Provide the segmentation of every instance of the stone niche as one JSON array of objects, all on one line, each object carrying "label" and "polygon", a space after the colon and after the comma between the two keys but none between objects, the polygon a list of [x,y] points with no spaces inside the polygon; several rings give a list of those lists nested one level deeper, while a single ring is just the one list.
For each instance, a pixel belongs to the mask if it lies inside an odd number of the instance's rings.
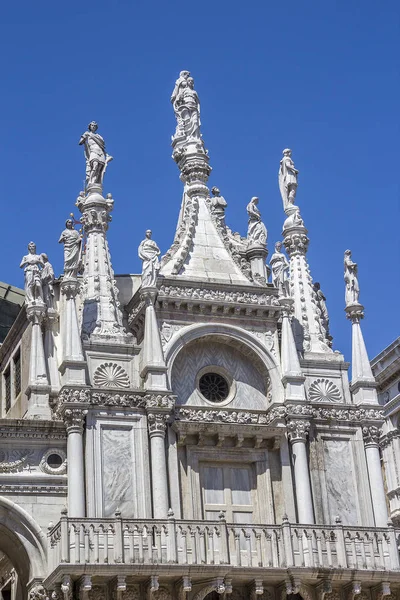
[{"label": "stone niche", "polygon": [[[267,370],[255,353],[243,344],[224,338],[210,336],[189,343],[180,351],[173,364],[171,377],[173,393],[177,395],[177,405],[210,406],[214,407],[223,406],[234,409],[244,409],[265,410],[267,406],[268,376]],[[216,373],[226,381],[226,398],[219,400],[210,400],[201,392],[201,376]]]}]

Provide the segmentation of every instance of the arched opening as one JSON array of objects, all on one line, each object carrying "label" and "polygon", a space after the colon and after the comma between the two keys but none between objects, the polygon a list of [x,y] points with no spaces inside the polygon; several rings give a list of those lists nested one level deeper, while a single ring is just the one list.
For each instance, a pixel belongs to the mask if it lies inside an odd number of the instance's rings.
[{"label": "arched opening", "polygon": [[[27,600],[27,585],[30,580],[36,578],[42,580],[45,576],[46,552],[46,537],[32,517],[23,509],[4,497],[0,497],[0,553],[4,554],[3,564],[7,564],[7,570],[11,564],[16,573],[15,585],[17,590],[16,597],[22,600]],[[7,588],[4,592],[7,596]]]},{"label": "arched opening", "polygon": [[206,596],[204,600],[221,600],[221,595],[214,591],[213,591]]}]

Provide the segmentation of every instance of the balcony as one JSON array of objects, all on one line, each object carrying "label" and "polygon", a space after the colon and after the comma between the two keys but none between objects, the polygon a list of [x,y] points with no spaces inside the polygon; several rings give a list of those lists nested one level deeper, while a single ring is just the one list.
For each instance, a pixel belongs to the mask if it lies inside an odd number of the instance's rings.
[{"label": "balcony", "polygon": [[118,512],[113,519],[68,518],[64,513],[59,523],[48,532],[49,583],[55,583],[64,574],[68,573],[75,576],[92,571],[106,575],[132,573],[132,566],[136,565],[138,573],[163,572],[173,573],[176,564],[176,574],[190,568],[190,572],[234,572],[239,567],[253,573],[258,569],[277,569],[277,573],[289,569],[307,569],[311,571],[339,569],[379,571],[396,571],[400,570],[398,544],[400,532],[393,527],[381,528],[347,527],[338,522],[332,526],[291,524],[285,519],[281,525],[242,525],[227,523],[221,513],[219,521],[193,521],[174,519],[173,514],[166,520],[137,519],[123,519]]}]

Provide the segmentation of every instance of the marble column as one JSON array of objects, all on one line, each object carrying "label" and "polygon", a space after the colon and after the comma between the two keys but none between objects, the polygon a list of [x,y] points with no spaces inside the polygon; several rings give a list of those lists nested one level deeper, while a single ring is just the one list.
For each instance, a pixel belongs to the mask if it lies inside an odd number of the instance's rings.
[{"label": "marble column", "polygon": [[67,446],[68,474],[68,517],[85,517],[86,512],[85,507],[85,490],[84,467],[83,438],[83,429],[84,421],[87,411],[80,408],[67,408],[63,415],[68,437]]},{"label": "marble column", "polygon": [[148,423],[150,440],[151,458],[151,475],[153,503],[153,518],[160,519],[166,519],[168,514],[169,504],[169,500],[167,476],[167,467],[165,447],[165,443],[166,423],[169,415],[164,412],[150,412],[148,415]]},{"label": "marble column", "polygon": [[374,426],[365,426],[363,429],[363,434],[370,487],[375,523],[375,527],[386,527],[388,520],[388,513],[380,458],[379,443],[380,431],[378,427]]},{"label": "marble column", "polygon": [[157,295],[157,289],[152,287],[148,287],[141,290],[141,297],[144,302],[146,307],[145,314],[145,322],[141,366],[141,376],[144,381],[144,386],[146,390],[157,391],[167,391],[167,369],[164,358],[161,339],[154,307],[154,305]]},{"label": "marble column", "polygon": [[26,307],[27,317],[32,324],[29,372],[29,384],[26,392],[29,399],[27,415],[28,418],[43,419],[51,419],[51,412],[49,404],[50,385],[48,379],[43,340],[42,327],[46,312],[46,307],[42,304],[35,304]]},{"label": "marble column", "polygon": [[290,420],[287,424],[289,440],[291,444],[294,473],[298,518],[299,523],[304,524],[314,524],[314,520],[312,496],[306,444],[310,423],[305,420]]},{"label": "marble column", "polygon": [[63,346],[63,359],[60,367],[60,371],[62,375],[63,384],[84,384],[86,377],[85,373],[86,365],[83,354],[76,307],[76,296],[79,290],[78,280],[74,278],[66,278],[61,283],[61,294],[65,297],[64,310],[62,316]]},{"label": "marble column", "polygon": [[291,298],[279,298],[282,309],[282,322],[281,345],[281,362],[282,380],[285,390],[285,399],[294,401],[297,400],[306,400],[304,385],[305,378],[302,372],[297,351],[291,324],[291,317],[293,309],[294,300]]}]

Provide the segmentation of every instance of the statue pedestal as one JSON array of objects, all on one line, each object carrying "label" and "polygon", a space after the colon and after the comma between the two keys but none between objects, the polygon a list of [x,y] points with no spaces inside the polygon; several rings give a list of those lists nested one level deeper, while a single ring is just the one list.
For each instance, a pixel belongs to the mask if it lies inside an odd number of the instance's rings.
[{"label": "statue pedestal", "polygon": [[43,341],[42,326],[46,313],[46,308],[44,304],[38,303],[26,307],[27,315],[28,320],[32,323],[32,329],[30,355],[29,376],[29,383],[26,391],[29,401],[27,413],[27,418],[47,420],[51,418],[51,410],[49,404],[49,399],[51,388],[49,384],[47,373]]},{"label": "statue pedestal", "polygon": [[254,245],[250,244],[246,251],[246,256],[250,263],[252,277],[255,283],[261,285],[265,285],[268,281],[268,269],[266,265],[266,259],[268,255],[268,251],[266,246],[258,245]]}]

